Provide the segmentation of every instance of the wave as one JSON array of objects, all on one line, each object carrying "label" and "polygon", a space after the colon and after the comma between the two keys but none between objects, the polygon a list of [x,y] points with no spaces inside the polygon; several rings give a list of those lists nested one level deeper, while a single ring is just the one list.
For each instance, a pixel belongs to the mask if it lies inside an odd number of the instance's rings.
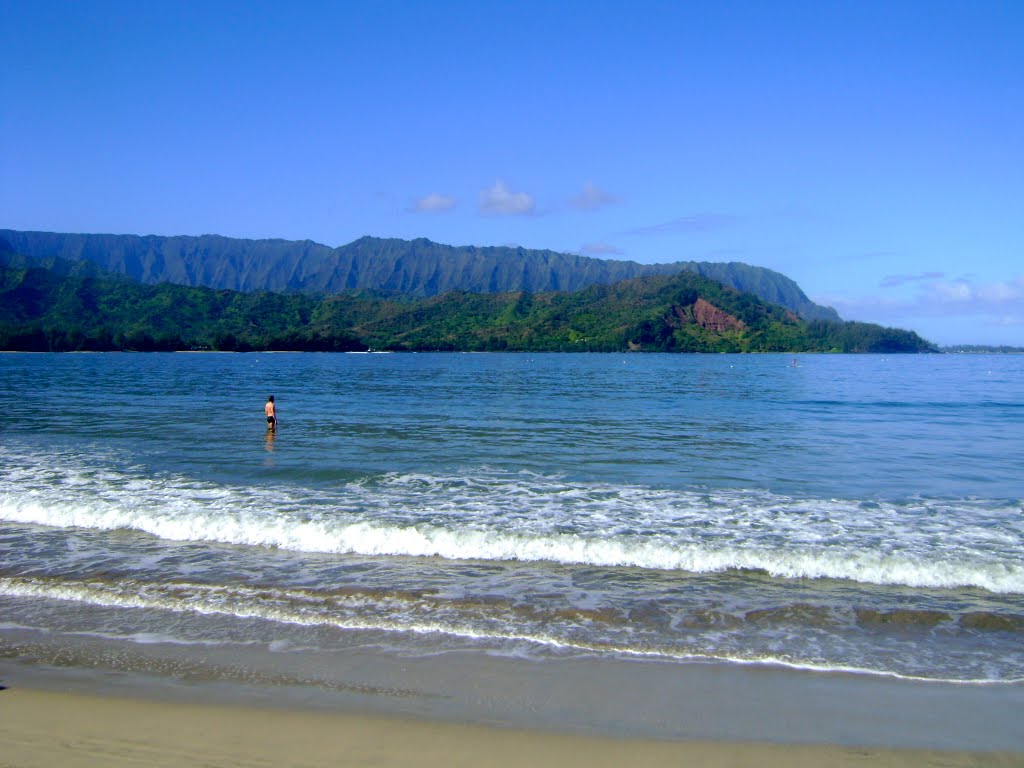
[{"label": "wave", "polygon": [[[773,666],[812,672],[856,674],[924,682],[975,685],[1021,684],[1024,677],[936,677],[849,663],[799,659],[770,652],[715,651],[574,638],[543,631],[539,625],[525,631],[497,626],[477,626],[453,620],[394,616],[386,610],[386,601],[372,605],[373,610],[349,614],[342,612],[324,613],[324,599],[301,590],[281,590],[272,595],[267,590],[194,584],[154,585],[125,581],[117,583],[10,578],[0,577],[0,597],[66,601],[107,608],[142,609],[275,622],[311,627],[331,627],[343,630],[370,631],[416,635],[440,635],[486,643],[524,643],[556,651],[685,662],[721,662],[744,665]],[[145,644],[160,643],[217,645],[227,641],[188,641],[164,633],[142,632],[123,633],[72,631],[66,634],[86,635]],[[333,608],[341,607],[337,601],[327,599]],[[509,648],[511,654],[521,656],[521,651]]]},{"label": "wave", "polygon": [[569,482],[559,477],[482,470],[454,476],[392,475],[364,480],[333,489],[240,487],[201,482],[173,475],[147,477],[140,472],[49,465],[44,473],[31,461],[0,481],[0,521],[56,527],[138,531],[168,540],[218,543],[342,555],[424,557],[463,560],[548,562],[705,573],[735,570],[757,571],[784,579],[840,579],[874,584],[946,589],[974,587],[997,593],[1024,593],[1024,568],[1018,560],[1024,539],[1017,502],[914,500],[903,504],[786,497],[759,491],[683,491]]}]

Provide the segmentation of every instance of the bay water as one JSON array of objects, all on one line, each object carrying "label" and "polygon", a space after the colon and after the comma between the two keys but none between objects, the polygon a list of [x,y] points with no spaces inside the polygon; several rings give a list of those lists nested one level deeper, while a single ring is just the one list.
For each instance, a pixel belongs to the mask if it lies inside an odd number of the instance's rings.
[{"label": "bay water", "polygon": [[[977,686],[1024,687],[1024,356],[943,355],[907,356],[179,353],[175,354],[0,354],[0,650],[6,659],[28,658],[33,636],[58,649],[80,637],[125,646],[263,650],[285,658],[340,658],[358,648],[402,660],[459,653],[539,665],[585,659],[754,666]],[[267,432],[262,405],[275,394],[280,420],[277,432]]]}]

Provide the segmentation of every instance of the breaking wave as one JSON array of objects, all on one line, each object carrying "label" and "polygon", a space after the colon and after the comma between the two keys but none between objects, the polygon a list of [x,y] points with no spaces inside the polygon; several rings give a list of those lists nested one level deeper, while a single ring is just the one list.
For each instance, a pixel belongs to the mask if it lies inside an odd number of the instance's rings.
[{"label": "breaking wave", "polygon": [[52,457],[6,456],[14,460],[0,482],[0,520],[53,527],[138,531],[168,540],[224,543],[305,552],[497,561],[537,561],[706,573],[737,569],[759,571],[784,579],[842,579],[874,584],[932,588],[978,587],[996,593],[1024,593],[1024,568],[1019,561],[1024,535],[1017,502],[974,500],[916,500],[893,502],[797,498],[750,490],[685,491],[571,482],[556,476],[481,470],[454,476],[391,474],[329,488],[268,488],[217,485],[171,474],[148,476],[141,472],[54,463]]}]

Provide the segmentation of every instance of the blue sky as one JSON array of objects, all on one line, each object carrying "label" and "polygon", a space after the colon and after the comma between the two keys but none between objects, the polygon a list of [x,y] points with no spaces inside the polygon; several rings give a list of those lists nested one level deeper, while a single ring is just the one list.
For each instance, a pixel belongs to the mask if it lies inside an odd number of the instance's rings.
[{"label": "blue sky", "polygon": [[938,343],[1024,344],[1024,1],[608,2],[68,2],[0,0],[0,227],[56,231],[310,239],[336,247],[364,235],[432,239],[449,244],[518,245],[649,263],[681,260],[740,261],[777,270],[795,279],[813,299],[836,307],[844,317],[910,328]]}]

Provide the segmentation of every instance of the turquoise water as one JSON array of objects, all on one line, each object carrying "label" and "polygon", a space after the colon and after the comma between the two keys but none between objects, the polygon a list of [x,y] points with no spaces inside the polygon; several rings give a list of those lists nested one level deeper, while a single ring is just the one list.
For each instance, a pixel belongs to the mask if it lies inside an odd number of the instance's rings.
[{"label": "turquoise water", "polygon": [[[405,657],[455,650],[510,656],[539,663],[565,657],[656,658],[683,664],[708,660],[980,684],[1020,685],[1024,678],[1024,356],[757,356],[414,354],[402,355],[254,354],[0,355],[0,378],[9,414],[0,424],[0,631],[140,643],[244,647],[329,657],[360,645]],[[267,434],[262,410],[267,394],[275,394],[281,419],[277,434]]]}]

